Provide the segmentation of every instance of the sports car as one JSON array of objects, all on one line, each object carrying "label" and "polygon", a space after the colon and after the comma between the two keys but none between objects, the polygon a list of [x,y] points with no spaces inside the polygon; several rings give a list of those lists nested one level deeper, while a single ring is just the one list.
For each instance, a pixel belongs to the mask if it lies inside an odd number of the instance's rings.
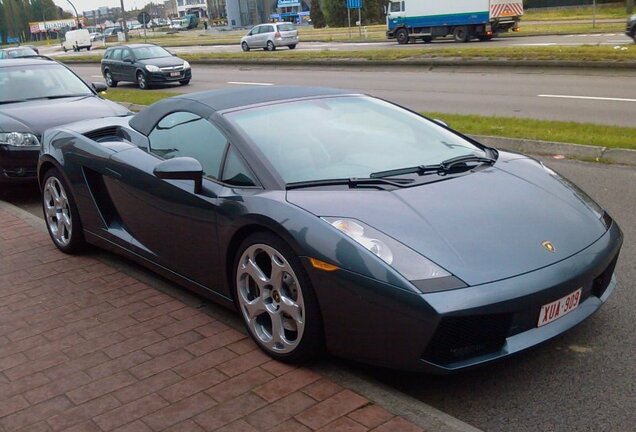
[{"label": "sports car", "polygon": [[299,87],[263,87],[220,90],[182,95],[158,102],[133,116],[83,121],[50,129],[44,134],[38,168],[46,226],[55,245],[64,252],[77,253],[87,242],[126,256],[219,303],[236,308],[249,333],[261,349],[275,359],[298,363],[325,352],[371,364],[406,370],[440,373],[462,370],[516,354],[567,331],[596,312],[617,286],[614,270],[623,238],[617,223],[581,190],[536,159],[490,148],[437,122],[381,99],[342,90]]}]

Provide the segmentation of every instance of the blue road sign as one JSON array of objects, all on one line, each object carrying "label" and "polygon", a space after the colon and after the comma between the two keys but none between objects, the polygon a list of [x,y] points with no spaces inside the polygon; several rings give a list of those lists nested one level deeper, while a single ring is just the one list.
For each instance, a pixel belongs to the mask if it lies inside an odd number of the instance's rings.
[{"label": "blue road sign", "polygon": [[362,0],[346,0],[346,7],[349,9],[360,9],[363,7],[362,2]]}]

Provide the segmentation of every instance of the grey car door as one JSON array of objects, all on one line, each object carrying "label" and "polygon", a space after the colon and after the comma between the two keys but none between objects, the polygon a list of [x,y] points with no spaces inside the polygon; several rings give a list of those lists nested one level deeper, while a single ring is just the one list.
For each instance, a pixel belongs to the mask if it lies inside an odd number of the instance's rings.
[{"label": "grey car door", "polygon": [[[217,266],[219,262],[216,225],[219,199],[224,187],[214,180],[218,177],[227,146],[229,142],[216,126],[198,114],[186,111],[178,111],[165,116],[149,134],[149,151],[135,149],[118,153],[111,158],[113,172],[117,172],[117,179],[108,184],[111,197],[125,227],[132,237],[131,247],[134,252],[199,284],[212,289],[216,287]],[[195,193],[193,181],[159,179],[153,172],[155,166],[163,160],[187,155],[200,161],[205,173],[202,193]]]}]

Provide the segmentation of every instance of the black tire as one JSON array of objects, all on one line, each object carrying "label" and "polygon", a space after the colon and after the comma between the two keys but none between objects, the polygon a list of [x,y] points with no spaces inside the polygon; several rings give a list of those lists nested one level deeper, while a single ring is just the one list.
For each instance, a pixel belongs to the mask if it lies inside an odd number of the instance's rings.
[{"label": "black tire", "polygon": [[112,78],[112,76],[109,70],[106,70],[104,74],[104,76],[106,83],[108,87],[117,87],[118,82]]},{"label": "black tire", "polygon": [[493,37],[492,35],[480,35],[479,34],[478,39],[483,42],[491,41]]},{"label": "black tire", "polygon": [[431,43],[433,39],[434,38],[430,36],[427,36],[423,37],[423,42],[426,44]]},{"label": "black tire", "polygon": [[272,41],[268,41],[266,46],[266,50],[269,51],[274,51],[276,50],[276,46],[275,45]]},{"label": "black tire", "polygon": [[455,42],[462,43],[468,42],[470,38],[470,31],[468,26],[459,26],[454,28],[453,33],[453,37],[455,41]]},{"label": "black tire", "polygon": [[190,79],[186,79],[186,80],[179,81],[179,84],[183,86],[188,85],[190,83]]},{"label": "black tire", "polygon": [[68,51],[64,45],[63,47],[62,47],[64,52],[66,53]]},{"label": "black tire", "polygon": [[91,48],[89,45],[87,48],[87,51],[90,51],[91,49]]},{"label": "black tire", "polygon": [[[324,352],[324,336],[322,319],[317,299],[310,281],[298,257],[284,241],[272,233],[266,232],[257,232],[246,238],[239,247],[234,261],[233,272],[233,293],[235,305],[248,332],[259,348],[271,357],[277,360],[292,363],[297,363],[316,358]],[[246,317],[247,309],[241,305],[239,298],[245,299],[245,290],[259,290],[252,281],[246,280],[246,286],[239,287],[240,280],[239,276],[243,255],[252,248],[264,247],[273,248],[278,256],[282,257],[290,267],[293,274],[289,279],[296,278],[298,284],[294,283],[291,286],[294,292],[302,294],[295,301],[303,305],[302,312],[304,327],[295,347],[289,352],[281,353],[266,346],[260,336],[255,334]],[[286,315],[279,311],[275,303],[263,303],[275,308],[274,312],[262,311],[258,318],[265,316],[265,320],[278,314],[282,317]],[[295,333],[283,325],[284,336]],[[270,299],[276,299],[276,288],[269,288],[272,292]],[[289,273],[283,272],[281,287]],[[282,303],[281,299],[287,294],[279,294],[278,301]],[[254,325],[259,326],[259,320],[254,318]],[[266,295],[260,292],[254,297],[260,297]],[[271,277],[271,269],[268,277]],[[292,325],[295,320],[291,319]],[[266,260],[268,255],[264,254]],[[266,286],[273,287],[274,284]]]},{"label": "black tire", "polygon": [[292,50],[294,50],[296,48],[296,44],[291,44],[293,45],[289,45],[289,49]]},{"label": "black tire", "polygon": [[403,28],[397,30],[395,34],[397,42],[400,44],[408,44],[409,42],[409,34],[407,30]]},{"label": "black tire", "polygon": [[142,90],[148,90],[149,86],[146,80],[146,78],[143,72],[139,71],[138,71],[136,75],[136,78],[138,87]]},{"label": "black tire", "polygon": [[250,48],[248,44],[246,43],[248,42],[242,42],[241,47],[244,52],[246,52],[250,51]]},{"label": "black tire", "polygon": [[[57,168],[51,168],[44,174],[42,185],[42,206],[45,219],[45,223],[51,239],[56,247],[63,252],[69,254],[75,254],[80,252],[85,248],[86,244],[83,235],[83,230],[81,221],[74,197],[66,181]],[[49,187],[56,188],[60,194],[60,187],[66,197],[67,203],[65,207],[68,211],[64,214],[70,217],[70,233],[67,228],[63,228],[64,232],[68,233],[68,242],[64,243],[57,234],[53,230],[53,226],[61,213],[57,212],[55,216],[49,216],[47,210],[56,205],[54,197],[50,192]]]}]

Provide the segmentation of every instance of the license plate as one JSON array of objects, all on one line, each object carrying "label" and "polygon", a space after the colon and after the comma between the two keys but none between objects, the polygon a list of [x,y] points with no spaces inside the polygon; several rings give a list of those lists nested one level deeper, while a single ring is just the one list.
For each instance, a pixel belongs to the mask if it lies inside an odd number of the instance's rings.
[{"label": "license plate", "polygon": [[180,76],[180,72],[171,72],[170,75],[171,77],[175,77]]},{"label": "license plate", "polygon": [[565,315],[577,308],[580,301],[582,290],[580,287],[579,289],[558,300],[542,306],[539,316],[538,327],[548,324]]}]

